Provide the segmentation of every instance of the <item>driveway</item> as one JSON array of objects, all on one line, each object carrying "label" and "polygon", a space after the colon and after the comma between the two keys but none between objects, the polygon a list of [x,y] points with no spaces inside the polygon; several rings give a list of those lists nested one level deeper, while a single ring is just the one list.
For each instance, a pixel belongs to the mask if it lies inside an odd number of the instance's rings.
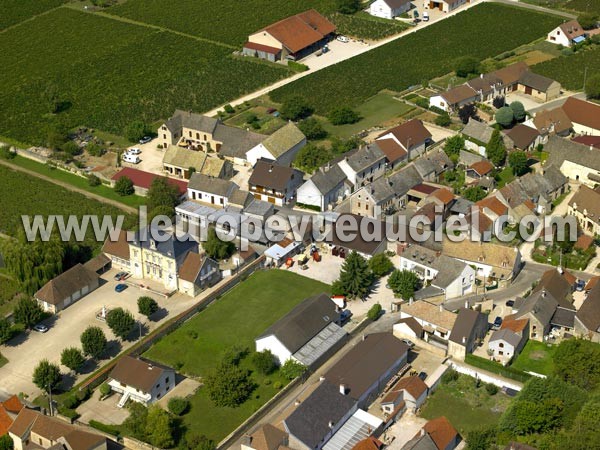
[{"label": "driveway", "polygon": [[122,162],[122,167],[132,167],[144,171],[164,175],[166,174],[162,170],[163,165],[162,163],[165,151],[164,149],[157,149],[158,140],[155,139],[145,144],[135,144],[128,148],[138,148],[143,152],[139,155],[141,162],[138,164],[134,164]]},{"label": "driveway", "polygon": [[[156,296],[132,285],[119,294],[114,291],[116,283],[113,278],[117,271],[111,270],[102,276],[102,285],[96,290],[46,321],[50,329],[44,334],[32,332],[18,336],[0,348],[0,352],[10,361],[0,369],[1,390],[16,394],[22,392],[34,397],[40,393],[31,380],[33,370],[40,360],[45,359],[55,363],[60,363],[60,354],[65,347],[75,346],[80,348],[80,335],[90,325],[96,325],[104,330],[110,345],[109,354],[114,356],[133,344],[138,335],[137,328],[132,334],[133,341],[120,342],[105,323],[96,319],[96,314],[100,312],[103,306],[109,309],[120,306],[133,313],[134,317],[142,322],[142,334],[154,329],[167,318],[180,313],[192,306],[199,300],[178,294],[168,298]],[[154,297],[163,310],[156,314],[155,321],[150,321],[138,313],[137,300],[142,295]],[[85,373],[74,379],[70,376],[65,377],[65,384],[69,387],[96,369],[96,365],[92,363],[87,365]],[[69,371],[65,368],[61,367],[65,375]]]},{"label": "driveway", "polygon": [[427,420],[417,416],[412,412],[407,411],[399,420],[384,432],[381,438],[382,441],[387,444],[387,449],[392,450],[401,450],[404,445],[416,435],[427,422]]}]

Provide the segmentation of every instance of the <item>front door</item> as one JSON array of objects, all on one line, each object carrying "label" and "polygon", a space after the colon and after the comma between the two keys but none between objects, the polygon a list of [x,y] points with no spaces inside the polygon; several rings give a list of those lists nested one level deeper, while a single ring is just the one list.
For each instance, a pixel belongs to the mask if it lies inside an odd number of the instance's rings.
[{"label": "front door", "polygon": [[532,94],[532,88],[530,87],[525,87],[525,94],[530,95]]}]

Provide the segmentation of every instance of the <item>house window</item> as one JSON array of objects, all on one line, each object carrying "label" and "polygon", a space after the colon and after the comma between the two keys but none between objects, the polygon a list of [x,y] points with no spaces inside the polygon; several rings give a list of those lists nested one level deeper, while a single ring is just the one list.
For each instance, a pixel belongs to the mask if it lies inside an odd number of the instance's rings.
[{"label": "house window", "polygon": [[504,344],[503,343],[499,343],[499,347],[502,348],[504,348]]},{"label": "house window", "polygon": [[169,377],[166,377],[165,382],[167,385],[169,382]]},{"label": "house window", "polygon": [[199,141],[200,137],[200,136],[198,132],[196,134],[196,139],[198,139]]},{"label": "house window", "polygon": [[358,208],[362,207],[361,206],[361,204],[359,201],[357,204]]},{"label": "house window", "polygon": [[163,133],[163,139],[166,139],[167,138],[165,133],[164,135]]},{"label": "house window", "polygon": [[221,205],[224,205],[224,200],[222,197],[220,200]]},{"label": "house window", "polygon": [[192,136],[192,132],[191,131],[188,132],[189,134],[190,139]]},{"label": "house window", "polygon": [[365,210],[369,211],[367,210],[369,210],[369,205],[367,204],[365,204]]},{"label": "house window", "polygon": [[159,388],[160,387],[160,383],[156,385],[156,388]]}]

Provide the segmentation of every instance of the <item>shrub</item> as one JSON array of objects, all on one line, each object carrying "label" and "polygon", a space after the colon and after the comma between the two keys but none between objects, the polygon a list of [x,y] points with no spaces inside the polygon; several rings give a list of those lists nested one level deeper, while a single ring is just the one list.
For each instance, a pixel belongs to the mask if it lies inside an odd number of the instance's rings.
[{"label": "shrub", "polygon": [[430,103],[429,105],[429,100],[423,97],[419,96],[414,101],[415,104],[420,107],[427,109],[429,109]]},{"label": "shrub", "polygon": [[226,350],[223,355],[222,360],[223,364],[237,366],[244,357],[248,355],[249,351],[248,347],[238,345],[234,345]]},{"label": "shrub", "polygon": [[292,71],[297,72],[303,72],[309,70],[309,68],[307,65],[293,61],[288,61],[288,66]]},{"label": "shrub", "polygon": [[257,352],[253,353],[252,358],[252,362],[256,368],[260,373],[264,375],[268,375],[272,373],[277,369],[277,365],[274,357],[270,350],[265,350],[261,352]]},{"label": "shrub", "polygon": [[236,111],[235,110],[232,106],[233,105],[228,104],[224,106],[224,111],[228,114],[232,114]]},{"label": "shrub", "polygon": [[487,392],[490,396],[496,395],[498,393],[499,389],[497,386],[491,383],[487,383],[485,386],[485,388]]},{"label": "shrub", "polygon": [[168,409],[173,415],[180,416],[187,412],[189,408],[189,402],[187,399],[180,397],[172,397],[168,402]]},{"label": "shrub", "polygon": [[375,321],[379,318],[382,312],[382,308],[380,304],[376,302],[368,311],[367,316],[370,320]]},{"label": "shrub", "polygon": [[79,405],[79,401],[74,395],[70,395],[65,397],[62,401],[62,406],[63,406],[68,409],[74,409]]},{"label": "shrub", "polygon": [[455,381],[458,380],[459,376],[458,372],[454,371],[456,370],[449,369],[443,374],[441,379],[442,383],[447,384]]},{"label": "shrub", "polygon": [[444,113],[435,118],[435,124],[439,126],[446,127],[451,124],[451,119],[448,113]]},{"label": "shrub", "polygon": [[133,182],[130,178],[126,176],[121,176],[123,177],[119,178],[115,184],[114,189],[117,194],[121,196],[127,196],[132,195],[135,191]]},{"label": "shrub", "polygon": [[15,152],[11,151],[11,150],[10,146],[6,145],[2,145],[4,146],[0,146],[0,158],[8,160],[15,158],[16,154]]},{"label": "shrub", "polygon": [[283,376],[289,380],[292,380],[302,375],[306,371],[306,367],[302,364],[292,359],[288,359],[281,367],[280,371]]},{"label": "shrub", "polygon": [[465,56],[458,59],[455,66],[455,71],[457,76],[464,78],[471,74],[478,74],[480,69],[480,63],[478,59],[470,56]]},{"label": "shrub", "polygon": [[281,382],[278,381],[273,384],[273,388],[277,390],[280,390],[283,386]]},{"label": "shrub", "polygon": [[303,97],[299,96],[295,96],[285,101],[280,109],[281,117],[285,120],[291,120],[295,121],[306,118],[312,114],[314,110],[306,101]]},{"label": "shrub", "polygon": [[333,125],[337,125],[352,124],[358,122],[360,118],[359,114],[355,112],[355,111],[348,107],[338,107],[331,110],[327,116],[329,120]]},{"label": "shrub", "polygon": [[112,390],[110,386],[107,382],[105,382],[99,387],[99,391],[102,396],[106,396],[110,394]]},{"label": "shrub", "polygon": [[101,181],[99,177],[93,174],[90,174],[88,177],[88,185],[92,187],[95,187],[101,185]]},{"label": "shrub", "polygon": [[298,123],[298,127],[306,137],[307,139],[312,140],[317,140],[325,138],[327,135],[327,131],[323,128],[321,124],[317,119],[313,118],[308,118]]}]

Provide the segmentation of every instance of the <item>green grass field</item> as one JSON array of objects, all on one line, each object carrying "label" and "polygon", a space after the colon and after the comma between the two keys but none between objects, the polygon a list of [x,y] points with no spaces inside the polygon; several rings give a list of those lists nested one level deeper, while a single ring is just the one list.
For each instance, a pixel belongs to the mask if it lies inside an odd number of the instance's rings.
[{"label": "green grass field", "polygon": [[362,104],[355,108],[356,112],[363,118],[357,123],[337,126],[335,126],[325,119],[323,122],[323,126],[330,135],[347,138],[363,130],[400,116],[416,108],[396,99],[391,94],[385,93],[380,93],[367,100]]},{"label": "green grass field", "polygon": [[[125,126],[135,120],[142,120],[148,123],[170,116],[176,108],[202,112],[289,75],[287,68],[233,57],[231,48],[213,44],[170,32],[124,22],[113,18],[79,11],[67,7],[54,10],[27,23],[0,34],[0,51],[3,67],[0,76],[0,105],[0,134],[27,143],[43,143],[49,131],[60,125],[69,129],[83,125],[122,135]],[[50,115],[49,99],[59,97],[63,112]]]},{"label": "green grass field", "polygon": [[[329,291],[330,286],[280,269],[255,273],[210,306],[154,345],[143,356],[173,366],[181,366],[180,372],[202,377],[215,368],[227,349],[235,345],[247,346],[250,350],[254,350],[254,339],[304,299],[317,293]],[[236,408],[216,407],[202,388],[191,398],[191,411],[183,417],[183,423],[188,432],[194,434],[204,434],[218,442],[241,423],[276,393],[275,382],[286,383],[277,372],[267,377],[255,373],[251,374],[258,386],[248,401]],[[246,357],[240,365],[252,369],[250,361]]]},{"label": "green grass field", "polygon": [[0,15],[0,31],[10,26],[15,25],[36,15],[43,13],[59,6],[60,6],[68,0],[3,0],[1,4],[2,12]]},{"label": "green grass field", "polygon": [[239,47],[247,40],[248,35],[270,24],[294,14],[313,8],[326,15],[336,10],[336,0],[305,0],[301,1],[277,0],[218,0],[129,0],[123,4],[107,9],[109,13],[201,37],[212,41],[216,41]]},{"label": "green grass field", "polygon": [[581,50],[574,54],[569,56],[563,56],[537,64],[532,69],[534,72],[559,81],[564,88],[571,90],[583,90],[584,78],[586,67],[588,77],[593,74],[600,73],[600,45],[595,46]]},{"label": "green grass field", "polygon": [[17,156],[9,162],[21,167],[69,184],[81,189],[91,192],[111,200],[115,200],[128,206],[137,207],[146,204],[146,199],[137,195],[123,196],[118,195],[111,187],[103,185],[93,187],[89,185],[88,180],[77,175],[58,169],[52,167],[24,157]]},{"label": "green grass field", "polygon": [[533,372],[545,375],[550,375],[553,371],[553,355],[557,347],[555,346],[545,344],[537,341],[529,340],[515,361],[511,365],[512,367],[520,370]]},{"label": "green grass field", "polygon": [[[457,59],[462,56],[469,55],[481,60],[510,50],[541,37],[562,21],[559,17],[499,4],[485,3],[368,52],[307,76],[273,91],[270,98],[280,103],[295,95],[303,95],[319,114],[327,113],[332,107],[340,105],[357,106],[383,89],[402,91],[413,85],[451,72]],[[498,17],[504,18],[500,32]]]},{"label": "green grass field", "polygon": [[[29,216],[40,215],[46,217],[51,214],[66,216],[72,215],[80,217],[85,214],[103,216],[110,216],[114,218],[119,215],[125,215],[124,227],[129,228],[135,224],[135,217],[125,214],[119,209],[88,198],[81,194],[69,191],[61,187],[34,177],[27,176],[0,165],[0,178],[2,182],[2,194],[0,198],[0,232],[10,235],[15,235],[19,229],[23,228],[21,216],[25,215]],[[89,247],[93,251],[97,251],[103,243],[93,239],[93,231],[90,226],[85,241],[81,245]]]},{"label": "green grass field", "polygon": [[428,399],[421,411],[421,416],[427,419],[433,419],[444,415],[459,432],[464,437],[469,431],[497,423],[502,413],[509,406],[510,398],[499,392],[492,396],[487,393],[483,382],[478,389],[475,385],[475,379],[465,375],[459,375],[458,380],[445,384],[441,384]]}]

